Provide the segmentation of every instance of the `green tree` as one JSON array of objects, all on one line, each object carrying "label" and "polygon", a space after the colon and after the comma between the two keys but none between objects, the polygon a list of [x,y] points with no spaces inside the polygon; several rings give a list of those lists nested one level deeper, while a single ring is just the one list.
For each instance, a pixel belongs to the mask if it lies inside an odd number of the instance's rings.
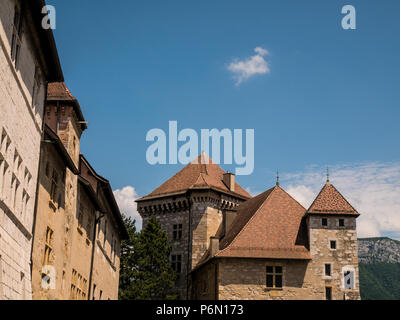
[{"label": "green tree", "polygon": [[133,265],[134,261],[134,251],[135,243],[137,242],[138,234],[136,231],[135,221],[130,217],[123,215],[123,220],[129,236],[129,238],[121,241],[120,267],[119,288],[119,299],[124,300],[128,299],[132,295],[131,290],[131,282],[134,276],[134,272],[135,266]]},{"label": "green tree", "polygon": [[134,228],[134,221],[129,218],[124,218],[126,224],[130,235],[129,243],[122,243],[121,252],[120,300],[153,300],[172,299],[177,297],[171,294],[176,278],[176,274],[171,267],[169,259],[172,247],[168,242],[166,232],[162,230],[159,221],[153,216],[148,222],[145,228],[138,234]]}]

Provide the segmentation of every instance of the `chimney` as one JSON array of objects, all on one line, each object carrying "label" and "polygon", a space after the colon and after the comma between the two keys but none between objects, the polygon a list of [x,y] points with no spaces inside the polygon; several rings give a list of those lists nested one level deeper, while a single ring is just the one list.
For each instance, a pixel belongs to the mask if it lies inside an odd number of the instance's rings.
[{"label": "chimney", "polygon": [[226,186],[227,186],[229,190],[234,192],[235,190],[235,175],[232,173],[226,172],[228,173],[224,173],[223,177],[223,181]]},{"label": "chimney", "polygon": [[224,233],[225,235],[228,233],[231,228],[232,224],[235,219],[237,215],[237,211],[231,210],[225,210],[224,213]]},{"label": "chimney", "polygon": [[218,253],[219,249],[219,238],[217,237],[210,237],[210,256],[211,258],[215,256]]}]

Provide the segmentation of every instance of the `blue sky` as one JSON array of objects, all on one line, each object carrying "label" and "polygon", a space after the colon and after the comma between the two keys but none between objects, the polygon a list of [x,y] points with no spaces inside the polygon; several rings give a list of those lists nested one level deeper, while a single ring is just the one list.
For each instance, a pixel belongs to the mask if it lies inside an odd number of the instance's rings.
[{"label": "blue sky", "polygon": [[[253,192],[263,191],[273,185],[277,168],[282,172],[284,186],[294,186],[292,181],[284,176],[313,169],[322,175],[325,167],[351,166],[357,170],[361,165],[375,163],[391,168],[400,161],[399,139],[400,61],[399,23],[400,2],[395,0],[382,2],[375,0],[351,1],[232,1],[129,1],[125,0],[109,1],[47,0],[57,11],[56,40],[67,85],[79,100],[89,124],[82,140],[82,151],[100,173],[110,179],[115,190],[131,185],[139,196],[147,194],[182,167],[181,165],[151,166],[146,162],[146,133],[153,128],[168,129],[168,121],[177,119],[179,129],[246,128],[255,129],[255,169],[252,175],[239,177],[239,182]],[[257,46],[269,51],[265,58],[269,68],[269,73],[256,75],[237,85],[228,67],[232,62],[253,57]],[[348,3],[354,5],[357,13],[357,30],[341,29],[341,8]],[[396,230],[380,229],[384,234],[400,231]],[[227,170],[232,170],[232,166],[222,166]]]}]

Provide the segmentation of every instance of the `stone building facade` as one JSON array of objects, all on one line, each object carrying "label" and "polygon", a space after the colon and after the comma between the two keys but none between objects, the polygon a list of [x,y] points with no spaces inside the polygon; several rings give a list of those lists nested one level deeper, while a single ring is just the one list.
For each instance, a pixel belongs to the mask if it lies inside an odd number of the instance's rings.
[{"label": "stone building facade", "polygon": [[126,237],[126,231],[108,181],[96,173],[85,157],[80,152],[80,137],[87,126],[79,104],[62,82],[49,84],[45,121],[45,136],[42,144],[41,163],[39,178],[38,205],[36,212],[32,258],[32,283],[34,299],[82,300],[89,299],[118,299],[119,260],[121,239]]},{"label": "stone building facade", "polygon": [[225,218],[226,214],[243,202],[251,197],[235,180],[234,175],[224,171],[204,154],[203,154],[150,194],[138,200],[138,211],[143,219],[143,228],[153,215],[157,217],[165,231],[172,246],[171,261],[173,267],[178,274],[175,290],[179,293],[181,299],[190,299],[191,282],[189,276],[190,271],[198,264],[209,247],[210,237],[216,234],[221,225],[225,224]]},{"label": "stone building facade", "polygon": [[[231,300],[238,299],[254,299],[258,300],[271,299],[332,299],[336,300],[351,299],[360,299],[359,288],[356,219],[359,215],[334,186],[327,182],[308,211],[278,185],[252,199],[235,181],[232,174],[225,173],[209,159],[206,166],[201,160],[204,154],[146,197],[138,200],[138,209],[146,224],[150,216],[156,215],[166,231],[173,246],[171,264],[176,267],[177,255],[181,255],[181,279],[176,283],[183,299]],[[181,241],[176,239],[176,229],[183,232],[177,236]]]},{"label": "stone building facade", "polygon": [[237,215],[233,223],[224,236],[218,234],[211,241],[211,246],[203,260],[192,273],[192,299],[214,299],[233,300],[237,299],[278,300],[290,299],[297,300],[360,300],[358,273],[358,261],[356,227],[356,219],[359,215],[331,184],[327,183],[310,208],[306,210],[280,187],[277,186],[248,201],[238,208]]},{"label": "stone building facade", "polygon": [[1,0],[0,5],[0,299],[30,299],[32,295],[31,286],[31,268],[30,261],[32,241],[32,232],[38,175],[40,147],[43,131],[43,114],[48,81],[63,81],[63,77],[52,32],[41,27],[43,1],[35,0]]}]

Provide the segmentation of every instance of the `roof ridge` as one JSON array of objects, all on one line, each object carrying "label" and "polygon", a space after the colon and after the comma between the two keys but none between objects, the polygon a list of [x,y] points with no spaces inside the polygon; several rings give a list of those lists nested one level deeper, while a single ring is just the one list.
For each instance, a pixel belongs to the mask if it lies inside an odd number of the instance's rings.
[{"label": "roof ridge", "polygon": [[291,195],[285,190],[281,187],[280,186],[276,186],[279,188],[283,191],[291,198],[306,211],[308,210],[298,201]]}]

